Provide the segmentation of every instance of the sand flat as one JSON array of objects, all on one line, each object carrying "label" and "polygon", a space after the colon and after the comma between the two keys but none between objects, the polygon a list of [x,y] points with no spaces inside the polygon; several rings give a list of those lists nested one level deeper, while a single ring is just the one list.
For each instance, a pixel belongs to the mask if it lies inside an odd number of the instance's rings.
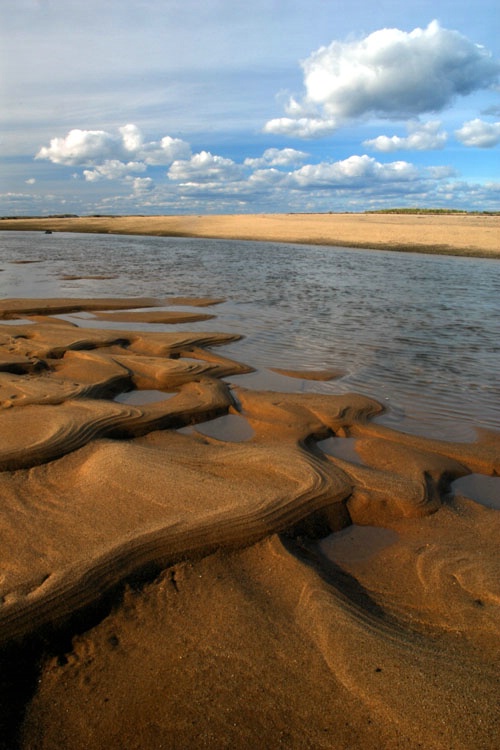
[{"label": "sand flat", "polygon": [[[223,378],[252,368],[224,357],[224,345],[236,338],[227,334],[88,329],[52,319],[68,300],[3,300],[3,318],[30,315],[31,324],[0,325],[0,534],[0,749],[87,750],[166,747],[241,748],[439,748],[496,748],[499,719],[492,706],[498,685],[500,620],[500,573],[497,550],[500,521],[499,512],[448,492],[453,479],[475,473],[500,475],[500,434],[483,432],[476,443],[453,443],[409,435],[372,423],[382,405],[363,395],[296,394],[228,387]],[[354,525],[391,529],[393,542],[344,559],[324,556],[320,542]],[[240,413],[251,428],[249,438],[236,443],[198,432],[178,432],[181,427]],[[340,440],[354,437],[362,463],[324,453],[319,444],[331,435]],[[171,397],[135,406],[113,400],[119,392],[157,387]],[[103,300],[72,300],[72,311],[97,311]],[[106,310],[127,313],[125,300],[109,300]]]},{"label": "sand flat", "polygon": [[464,214],[333,214],[283,214],[180,216],[145,216],[15,219],[0,219],[0,230],[61,231],[236,239],[330,245],[486,257],[500,257],[500,216]]}]

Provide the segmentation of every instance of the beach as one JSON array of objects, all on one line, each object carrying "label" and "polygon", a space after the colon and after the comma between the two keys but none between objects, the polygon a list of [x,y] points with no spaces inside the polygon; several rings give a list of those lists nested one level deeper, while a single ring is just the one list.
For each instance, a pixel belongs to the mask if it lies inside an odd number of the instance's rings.
[{"label": "beach", "polygon": [[62,218],[0,219],[0,230],[86,232],[233,239],[328,245],[484,257],[500,257],[500,215],[448,214],[330,214],[261,214],[182,216],[105,216]]},{"label": "beach", "polygon": [[[342,375],[334,369],[275,367],[274,371],[291,389],[252,388],[239,384],[255,365],[228,355],[239,334],[214,330],[221,297],[19,297],[0,300],[1,509],[0,624],[0,749],[11,750],[182,748],[398,749],[496,749],[500,735],[497,707],[500,627],[499,512],[451,486],[458,479],[479,476],[496,482],[500,473],[500,432],[478,428],[475,440],[446,440],[414,434],[380,423],[383,406],[376,398],[355,393],[294,392],[294,382],[327,383]],[[291,215],[240,217],[148,217],[0,220],[0,228],[34,231],[151,234],[354,246],[497,257],[499,217],[473,216]],[[101,267],[95,283],[107,284]]]}]

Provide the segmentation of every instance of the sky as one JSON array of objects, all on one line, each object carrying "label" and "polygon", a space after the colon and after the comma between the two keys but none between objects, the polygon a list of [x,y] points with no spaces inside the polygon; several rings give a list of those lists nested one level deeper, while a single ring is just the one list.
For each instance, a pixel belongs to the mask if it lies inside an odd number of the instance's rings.
[{"label": "sky", "polygon": [[494,0],[288,0],[0,0],[0,216],[66,214],[176,214],[359,211],[415,206],[486,211],[500,210],[500,9]]}]

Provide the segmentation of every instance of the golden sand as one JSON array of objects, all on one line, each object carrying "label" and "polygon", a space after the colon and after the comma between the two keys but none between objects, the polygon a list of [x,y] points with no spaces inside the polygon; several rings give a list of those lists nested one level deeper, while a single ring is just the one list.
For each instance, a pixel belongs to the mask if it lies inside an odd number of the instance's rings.
[{"label": "golden sand", "polygon": [[[77,750],[175,748],[400,749],[497,748],[499,735],[495,702],[498,686],[500,620],[499,513],[465,498],[448,494],[451,480],[475,472],[494,476],[500,472],[500,434],[483,432],[476,444],[452,443],[405,435],[370,421],[382,408],[376,401],[360,395],[287,394],[230,388],[225,380],[252,368],[223,357],[223,345],[236,337],[218,333],[160,333],[78,327],[52,315],[71,310],[93,311],[101,320],[156,321],[158,313],[134,313],[129,308],[158,306],[159,300],[5,300],[0,303],[0,319],[21,319],[17,326],[0,324],[0,660],[0,749]],[[360,527],[390,530],[390,543],[342,557],[342,533],[329,539],[334,555],[326,558],[322,538],[345,529],[355,532]],[[254,431],[243,443],[208,437],[195,425],[225,414],[244,417]],[[360,461],[352,462],[324,454],[317,442],[334,434],[338,440],[355,436]],[[120,392],[144,389],[163,390],[165,399],[139,406],[112,400]],[[317,378],[335,377],[335,373],[315,372]]]},{"label": "golden sand", "polygon": [[0,230],[64,231],[238,239],[327,245],[490,257],[500,257],[500,216],[463,214],[438,214],[267,214],[247,215],[94,217],[31,219],[0,219]]}]

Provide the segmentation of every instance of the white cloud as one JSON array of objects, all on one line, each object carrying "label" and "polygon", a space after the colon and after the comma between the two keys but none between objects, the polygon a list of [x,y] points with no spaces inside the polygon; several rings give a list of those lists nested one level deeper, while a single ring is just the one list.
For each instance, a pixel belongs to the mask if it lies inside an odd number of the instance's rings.
[{"label": "white cloud", "polygon": [[124,148],[128,151],[134,153],[138,152],[141,148],[143,143],[143,137],[138,127],[133,124],[128,124],[119,128],[119,131],[121,135]]},{"label": "white cloud", "polygon": [[27,184],[32,185],[36,183],[36,179],[34,178],[30,178],[25,181],[26,183]]},{"label": "white cloud", "polygon": [[444,148],[447,140],[447,133],[443,132],[439,132],[441,125],[441,121],[430,121],[423,124],[416,122],[412,122],[407,125],[408,135],[407,137],[381,135],[373,139],[367,140],[363,142],[365,146],[381,152],[392,152],[400,150],[434,150]]},{"label": "white cloud", "polygon": [[48,160],[57,164],[76,166],[101,166],[110,161],[120,161],[133,164],[141,161],[148,165],[158,165],[169,166],[174,160],[189,158],[191,154],[189,143],[166,135],[159,141],[144,142],[142,134],[138,127],[132,123],[119,128],[117,135],[101,130],[88,130],[72,129],[64,138],[53,138],[48,146],[40,149],[35,158]]},{"label": "white cloud", "polygon": [[439,180],[446,179],[452,177],[456,177],[458,173],[454,167],[443,165],[438,166],[434,166],[426,167],[425,171],[428,176],[434,180]]},{"label": "white cloud", "polygon": [[496,146],[500,141],[500,122],[489,123],[477,118],[467,122],[459,129],[455,131],[456,138],[463,144],[470,147],[489,148]]},{"label": "white cloud", "polygon": [[127,181],[131,183],[133,191],[134,196],[140,197],[151,192],[154,187],[154,183],[152,179],[148,177],[128,177]]},{"label": "white cloud", "polygon": [[275,168],[270,168],[268,169],[259,169],[253,172],[250,176],[248,182],[251,189],[256,189],[285,183],[287,175],[281,171]]},{"label": "white cloud", "polygon": [[53,163],[73,166],[80,165],[93,165],[116,155],[119,148],[119,139],[106,131],[100,130],[87,130],[73,129],[63,138],[53,138],[50,142],[50,146],[41,148],[35,158],[40,159],[47,159]]},{"label": "white cloud", "polygon": [[216,155],[212,155],[209,151],[202,151],[199,153],[195,154],[188,160],[176,160],[171,166],[168,172],[168,176],[171,180],[195,183],[203,182],[204,183],[225,180],[233,181],[239,179],[242,174],[242,166],[235,163],[233,160]]},{"label": "white cloud", "polygon": [[[206,150],[193,154],[187,142],[168,136],[146,141],[137,126],[130,124],[111,132],[103,130],[72,130],[64,138],[54,139],[36,155],[58,164],[76,166],[72,177],[77,177],[70,209],[76,213],[106,212],[106,206],[122,213],[176,211],[180,213],[241,210],[244,205],[251,211],[282,210],[290,211],[359,210],[372,206],[417,205],[427,206],[450,205],[454,199],[458,205],[486,210],[492,207],[497,188],[474,186],[457,182],[455,169],[448,166],[418,166],[408,161],[396,160],[385,163],[372,156],[355,154],[343,160],[314,162],[306,152],[291,148],[268,148],[257,158],[242,158],[241,163]],[[409,122],[407,136],[395,136],[387,146],[380,137],[365,143],[384,147],[387,153],[402,147],[418,149],[436,147],[447,138],[438,121],[423,123]],[[3,196],[3,203],[19,214],[31,199],[36,206],[36,197]],[[53,212],[69,195],[61,189],[61,195],[48,199]],[[306,128],[315,119],[306,113],[302,118],[290,121]],[[116,182],[116,190],[106,183]],[[164,170],[153,169],[163,165]]]},{"label": "white cloud", "polygon": [[[0,195],[0,212],[4,215],[22,215],[28,213],[56,213],[61,211],[77,213],[192,213],[246,211],[254,213],[264,211],[362,211],[368,208],[408,206],[464,208],[470,210],[496,210],[500,194],[500,184],[491,182],[482,185],[454,179],[456,175],[451,167],[439,166],[422,168],[405,161],[393,161],[385,165],[372,157],[355,155],[341,161],[305,165],[293,171],[273,167],[255,170],[248,177],[248,169],[241,166],[244,175],[233,181],[218,177],[211,180],[192,180],[181,182],[164,179],[154,183],[150,177],[129,175],[120,181],[87,183],[85,191],[52,195],[43,192],[39,194],[7,193]],[[110,195],[110,188],[115,186],[116,190]]]},{"label": "white cloud", "polygon": [[86,181],[96,181],[103,178],[111,180],[120,179],[127,176],[130,172],[144,172],[147,166],[141,162],[131,162],[125,163],[115,159],[113,160],[107,160],[102,164],[97,166],[92,170],[84,170],[83,174]]},{"label": "white cloud", "polygon": [[[411,117],[422,113],[441,110],[450,104],[456,95],[465,95],[493,84],[500,71],[500,65],[485,48],[475,44],[457,31],[442,28],[436,20],[423,29],[417,28],[408,33],[395,28],[379,30],[359,40],[343,42],[336,41],[313,52],[303,63],[305,94],[301,102],[291,97],[287,109],[290,116],[269,121],[264,128],[265,132],[311,137],[325,134],[352,118],[373,114],[396,119]],[[326,125],[323,133],[321,126],[322,121]]]},{"label": "white cloud", "polygon": [[191,150],[188,143],[180,139],[165,136],[158,142],[153,141],[145,144],[139,143],[134,153],[135,157],[142,160],[149,165],[166,166],[172,164],[175,160],[189,159],[191,155]]},{"label": "white cloud", "polygon": [[266,166],[270,167],[295,165],[304,161],[308,154],[302,151],[291,148],[285,148],[281,149],[275,148],[268,148],[260,158],[245,158],[244,165],[255,169]]},{"label": "white cloud", "polygon": [[338,128],[338,121],[335,119],[327,118],[323,119],[318,117],[301,117],[296,119],[287,117],[273,119],[267,122],[263,128],[263,132],[278,135],[286,135],[291,137],[304,138],[315,138],[330,135]]},{"label": "white cloud", "polygon": [[437,187],[432,190],[430,196],[434,200],[435,206],[445,202],[453,208],[463,207],[469,210],[476,210],[480,211],[491,210],[498,210],[498,202],[500,198],[500,183],[488,182],[481,184],[473,183],[465,181],[455,181],[453,182],[445,182],[439,183]]},{"label": "white cloud", "polygon": [[358,186],[370,183],[407,182],[416,179],[419,175],[418,170],[413,164],[403,161],[399,161],[383,164],[366,155],[354,155],[344,160],[331,163],[325,162],[313,165],[306,165],[291,173],[290,177],[299,187],[309,187]]}]

